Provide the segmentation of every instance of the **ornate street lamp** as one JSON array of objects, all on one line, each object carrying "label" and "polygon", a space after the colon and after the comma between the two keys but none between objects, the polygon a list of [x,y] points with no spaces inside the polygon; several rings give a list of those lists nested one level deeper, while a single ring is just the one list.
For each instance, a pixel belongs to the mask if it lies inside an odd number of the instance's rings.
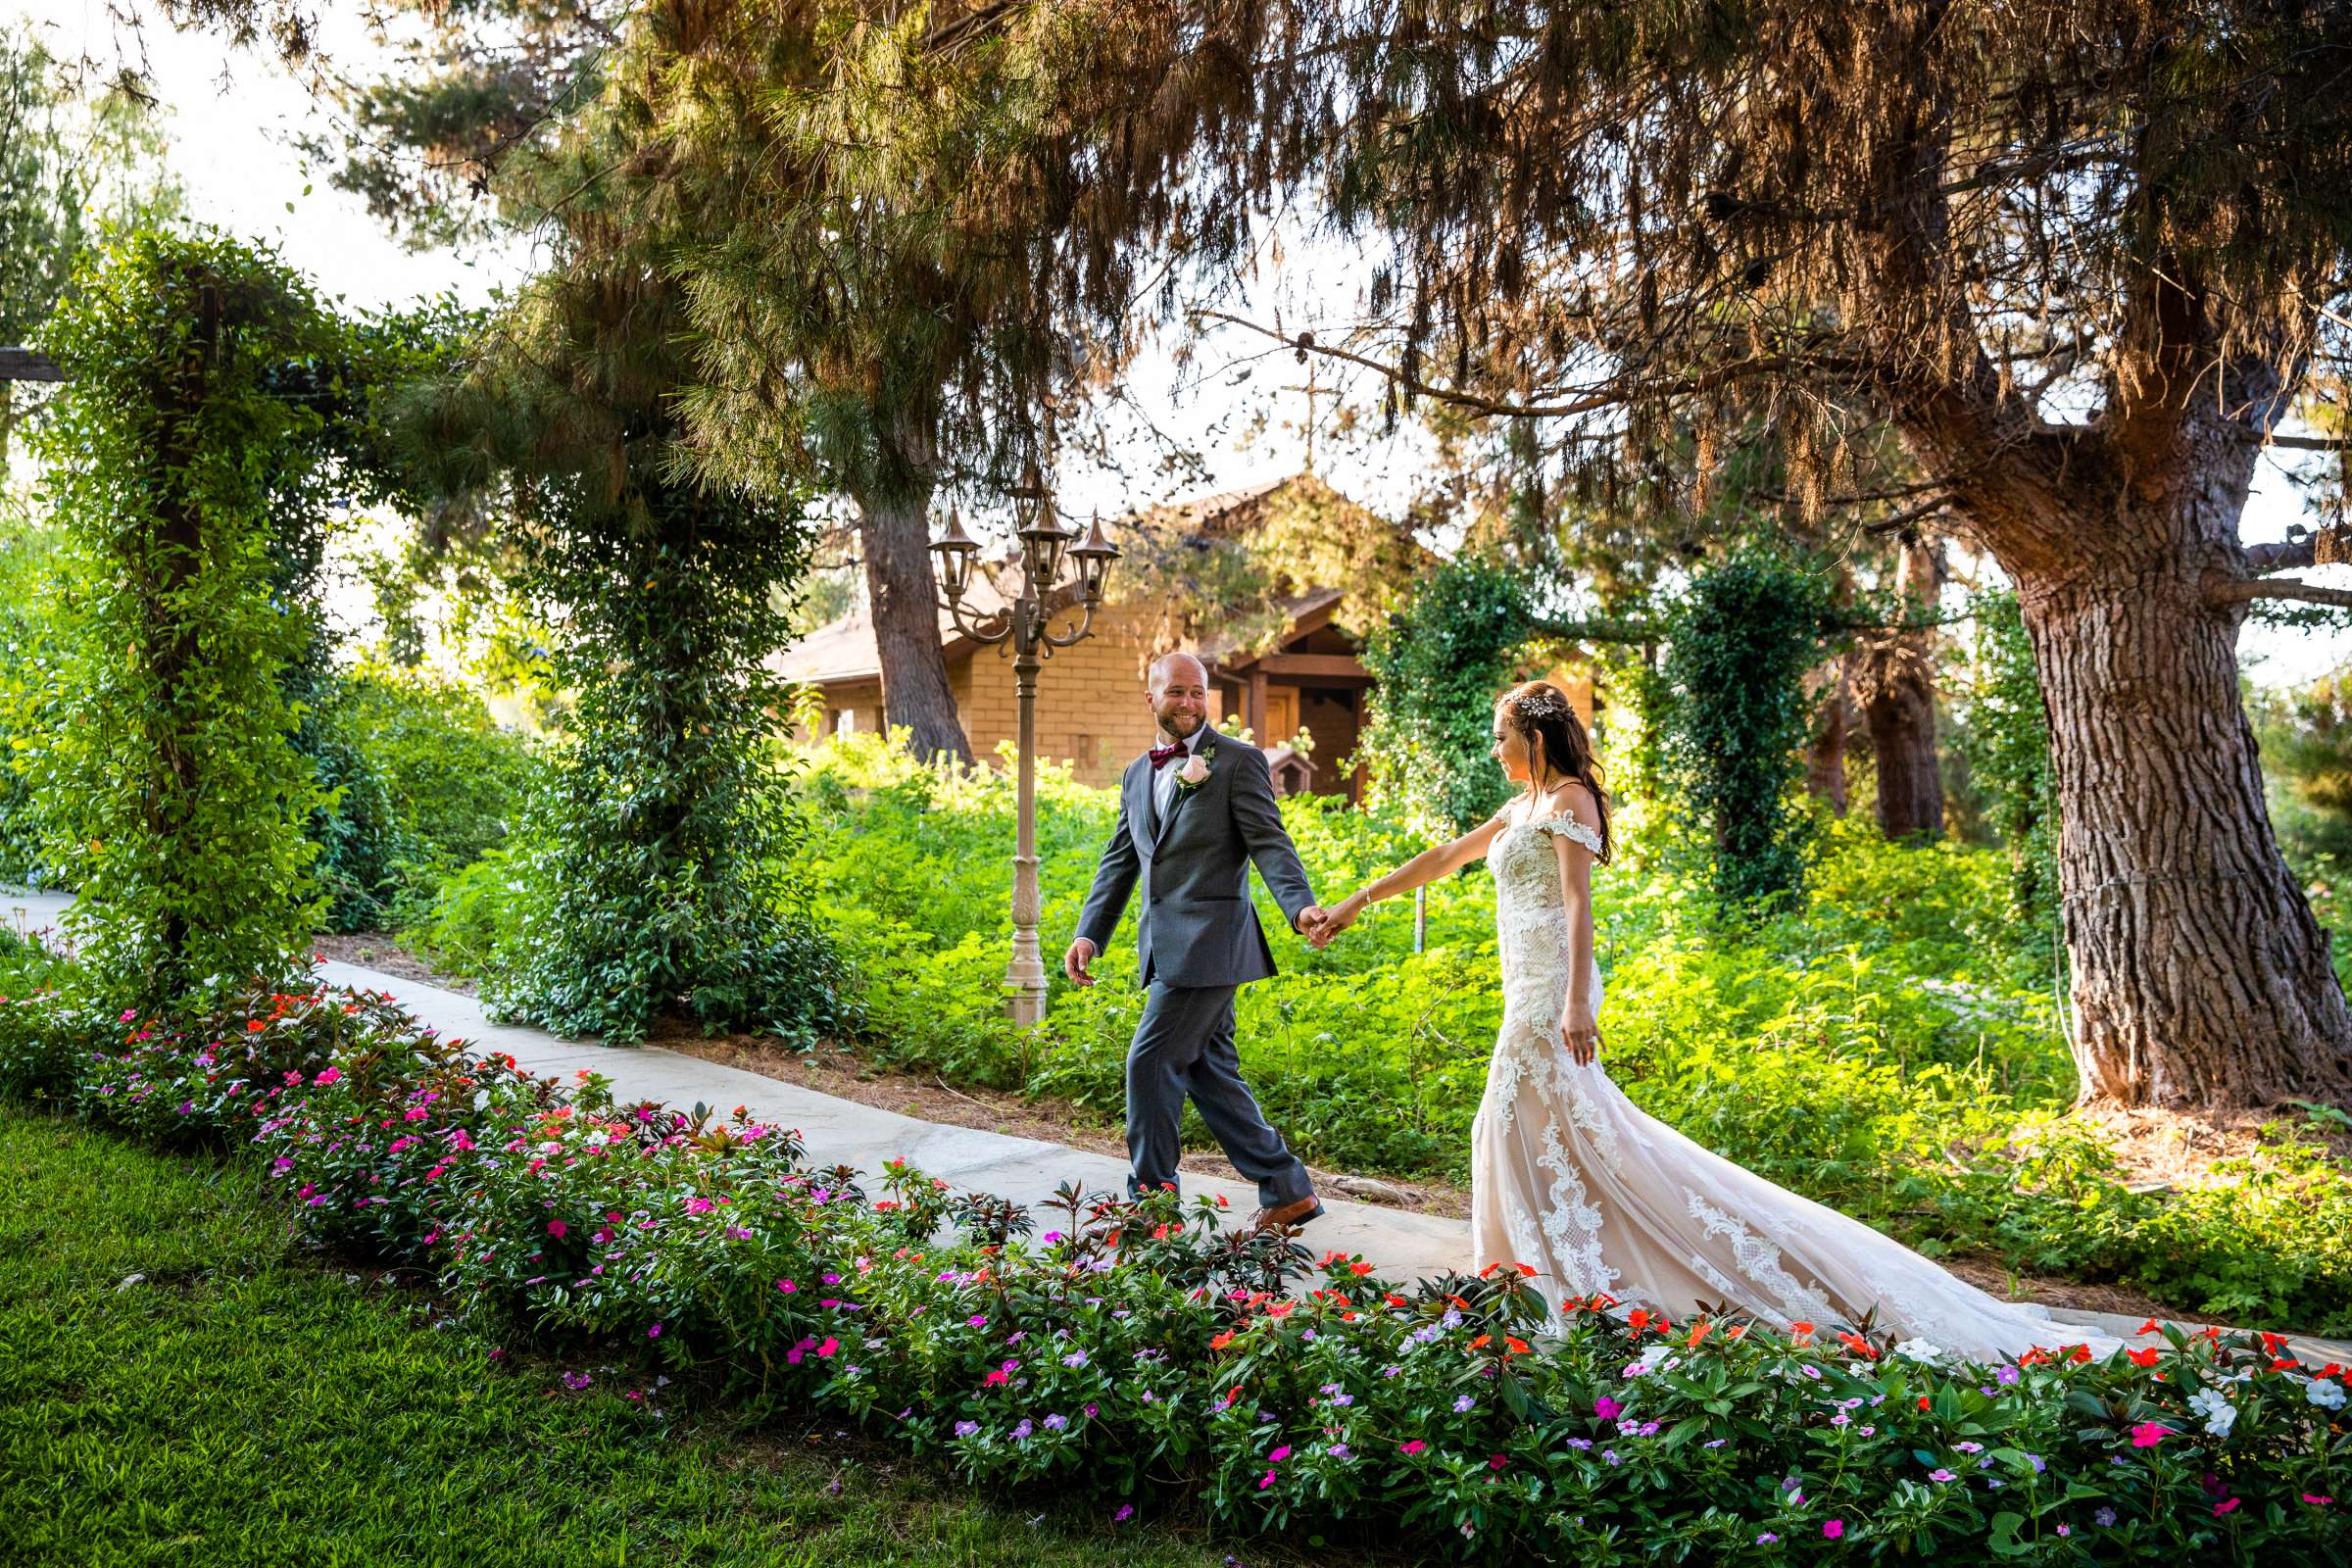
[{"label": "ornate street lamp", "polygon": [[[963,605],[980,545],[967,534],[952,509],[942,537],[930,547],[939,557],[946,606],[957,629],[980,644],[1008,644],[1013,657],[1017,706],[1017,822],[1012,907],[1016,931],[1004,983],[1009,1017],[1021,1028],[1041,1022],[1046,1011],[1047,978],[1037,933],[1040,909],[1035,846],[1035,694],[1038,674],[1054,650],[1071,647],[1090,635],[1111,564],[1121,553],[1105,537],[1098,515],[1082,540],[1061,525],[1034,461],[1012,492],[1022,573],[1020,592],[1011,604],[980,616]],[[1063,588],[1074,589],[1083,608],[1079,624],[1064,635],[1049,630],[1049,598]],[[1069,583],[1059,581],[1065,563],[1075,568]]]}]

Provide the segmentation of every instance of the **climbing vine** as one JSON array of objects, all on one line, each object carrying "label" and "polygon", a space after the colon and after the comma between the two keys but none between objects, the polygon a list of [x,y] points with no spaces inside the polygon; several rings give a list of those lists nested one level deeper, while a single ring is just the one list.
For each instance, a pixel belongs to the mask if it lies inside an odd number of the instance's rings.
[{"label": "climbing vine", "polygon": [[322,801],[313,770],[292,743],[300,715],[284,677],[307,651],[312,626],[284,595],[281,517],[315,503],[331,452],[319,400],[289,384],[288,367],[338,362],[346,347],[344,328],[274,257],[223,238],[130,233],[81,270],[44,333],[44,346],[66,372],[67,388],[32,432],[47,472],[45,500],[61,538],[60,629],[50,666],[30,674],[50,704],[23,760],[49,861],[78,890],[88,956],[101,972],[142,1001],[179,998],[211,976],[241,980],[281,960],[315,929],[317,849],[302,827]]},{"label": "climbing vine", "polygon": [[784,695],[765,662],[788,640],[787,592],[805,570],[812,535],[798,498],[779,503],[648,480],[613,502],[569,479],[545,488],[536,502],[549,520],[522,536],[523,585],[564,627],[556,662],[576,697],[569,739],[531,809],[517,851],[529,915],[514,923],[520,950],[501,955],[492,990],[504,1006],[554,1028],[636,1041],[663,1014],[691,1017],[710,1029],[762,1029],[800,1039],[842,1022],[843,972],[808,915],[789,857],[800,817],[770,742],[782,734]]},{"label": "climbing vine", "polygon": [[1712,838],[1715,892],[1729,906],[1760,908],[1793,897],[1802,889],[1811,819],[1797,788],[1809,715],[1801,678],[1821,658],[1828,607],[1821,580],[1783,557],[1761,552],[1739,556],[1697,576],[1676,609],[1662,667],[1674,695],[1662,728],[1663,780],[1690,815],[1704,823]]},{"label": "climbing vine", "polygon": [[1525,581],[1518,567],[1490,558],[1465,557],[1443,564],[1426,579],[1411,601],[1366,639],[1361,658],[1380,684],[1372,722],[1359,743],[1376,793],[1461,832],[1491,814],[1506,800],[1510,786],[1490,757],[1494,704],[1508,682],[1518,657],[1538,630]]}]

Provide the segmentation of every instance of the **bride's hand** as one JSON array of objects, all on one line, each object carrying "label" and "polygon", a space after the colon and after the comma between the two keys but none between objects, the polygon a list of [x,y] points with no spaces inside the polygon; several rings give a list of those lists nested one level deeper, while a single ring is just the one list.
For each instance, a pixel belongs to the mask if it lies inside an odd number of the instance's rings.
[{"label": "bride's hand", "polygon": [[1590,1007],[1573,1007],[1561,1025],[1562,1042],[1573,1061],[1580,1066],[1595,1062],[1602,1043],[1601,1033]]},{"label": "bride's hand", "polygon": [[1365,907],[1367,902],[1360,890],[1330,908],[1325,929],[1335,935],[1352,925]]}]

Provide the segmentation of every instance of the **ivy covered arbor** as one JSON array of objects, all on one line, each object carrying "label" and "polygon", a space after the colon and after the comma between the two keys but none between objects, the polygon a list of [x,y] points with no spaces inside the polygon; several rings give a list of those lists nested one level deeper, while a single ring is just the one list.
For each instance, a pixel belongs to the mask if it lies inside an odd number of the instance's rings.
[{"label": "ivy covered arbor", "polygon": [[309,658],[314,630],[305,607],[290,601],[287,541],[313,531],[368,432],[362,382],[375,349],[271,256],[217,235],[183,239],[136,231],[120,238],[77,275],[42,337],[67,385],[31,431],[45,467],[46,500],[65,542],[58,655],[39,690],[10,694],[47,710],[24,760],[51,862],[76,887],[91,958],[130,996],[172,1000],[211,977],[244,979],[306,944],[318,910],[308,819],[325,804],[311,764],[295,744],[301,713],[287,677]]}]

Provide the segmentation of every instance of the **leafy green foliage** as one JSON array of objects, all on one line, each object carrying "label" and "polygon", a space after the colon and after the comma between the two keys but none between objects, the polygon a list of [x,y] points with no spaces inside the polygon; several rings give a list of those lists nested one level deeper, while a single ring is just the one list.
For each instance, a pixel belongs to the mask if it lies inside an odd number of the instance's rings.
[{"label": "leafy green foliage", "polygon": [[331,675],[313,752],[323,773],[330,763],[343,768],[347,786],[332,809],[314,819],[312,831],[324,842],[321,876],[335,897],[332,918],[336,930],[395,927],[430,906],[444,877],[505,843],[519,821],[527,799],[544,782],[545,765],[528,737],[500,728],[470,689],[424,674],[365,666]]},{"label": "leafy green foliage", "polygon": [[2271,808],[2284,851],[2300,864],[2324,855],[2340,860],[2352,856],[2352,683],[2335,673],[2293,692],[2255,692],[2249,705],[2261,744]]},{"label": "leafy green foliage", "polygon": [[1510,682],[1512,666],[1536,630],[1524,576],[1500,560],[1464,556],[1442,564],[1421,584],[1408,604],[1367,638],[1361,659],[1381,683],[1372,721],[1360,744],[1378,794],[1462,832],[1494,813],[1510,790],[1490,758],[1494,703]]},{"label": "leafy green foliage", "polygon": [[2056,842],[2058,825],[2055,786],[2049,752],[2048,725],[2034,652],[2013,591],[1979,595],[1975,608],[1976,640],[1965,675],[1967,723],[1959,737],[1974,785],[1987,798],[1989,822],[2012,860],[2011,898],[2018,916],[2054,936],[2058,892]]},{"label": "leafy green foliage", "polygon": [[1791,900],[1801,887],[1810,818],[1795,791],[1810,718],[1801,678],[1819,661],[1825,604],[1822,582],[1791,561],[1761,552],[1740,556],[1698,576],[1677,611],[1665,660],[1665,674],[1675,688],[1664,754],[1669,793],[1712,831],[1715,894],[1731,906],[1756,907]]},{"label": "leafy green foliage", "polygon": [[809,533],[798,505],[650,483],[625,507],[579,504],[525,544],[529,588],[564,614],[558,665],[578,695],[571,736],[530,805],[521,847],[510,860],[531,917],[508,927],[494,954],[489,991],[498,1005],[556,1029],[634,1042],[666,1013],[694,1018],[709,1030],[761,1028],[799,1039],[841,1023],[838,964],[807,915],[786,856],[803,823],[768,749],[782,731],[783,695],[764,662],[787,636],[776,597],[806,564]]},{"label": "leafy green foliage", "polygon": [[[325,1561],[340,1554],[382,1563],[416,1561],[418,1542],[463,1542],[467,1561],[499,1565],[592,1561],[624,1538],[634,1553],[715,1568],[768,1568],[782,1540],[818,1539],[835,1561],[886,1568],[1090,1568],[1103,1560],[1097,1514],[991,1502],[875,1460],[871,1446],[836,1442],[837,1422],[794,1444],[710,1396],[712,1380],[626,1375],[535,1355],[477,1322],[453,1322],[432,1295],[311,1250],[284,1222],[265,1174],[145,1149],[43,1114],[0,1114],[0,1251],[14,1259],[0,1286],[0,1451],[8,1455],[0,1500],[16,1518],[10,1555],[24,1565],[171,1560],[190,1568]],[[1141,1568],[1215,1568],[1224,1552],[1166,1533],[1122,1533],[1117,1555]],[[60,1494],[86,1500],[69,1513],[37,1502]],[[267,1432],[270,1462],[254,1463],[258,1432]]]},{"label": "leafy green foliage", "polygon": [[[2022,1268],[2128,1283],[2191,1310],[2232,1311],[2316,1328],[2352,1326],[2352,1272],[2328,1231],[2352,1224],[2352,1173],[2292,1122],[2276,1127],[2242,1171],[2166,1198],[2132,1192],[2109,1145],[2066,1119],[2076,1083],[2039,938],[2013,917],[2005,855],[1959,845],[1889,847],[1866,821],[1829,823],[1801,905],[1734,927],[1715,920],[1709,874],[1632,835],[1595,889],[1611,1070],[1641,1106],[1730,1158],[1931,1250],[1986,1251]],[[827,742],[801,790],[812,812],[803,854],[817,917],[852,968],[850,995],[865,1018],[863,1049],[879,1064],[1066,1102],[1109,1124],[1122,1115],[1125,1054],[1141,1004],[1132,945],[1121,939],[1096,965],[1103,983],[1083,991],[1055,981],[1047,1024],[1020,1032],[1003,1017],[1000,984],[1010,941],[1011,782],[925,768],[873,735]],[[1501,1008],[1489,878],[1478,868],[1430,888],[1427,951],[1413,953],[1410,907],[1385,904],[1319,955],[1282,935],[1278,913],[1260,903],[1283,973],[1240,993],[1239,1043],[1245,1075],[1296,1150],[1320,1168],[1460,1182]],[[478,975],[540,915],[519,847],[474,865],[448,883],[429,930],[440,962]],[[1048,766],[1038,785],[1043,928],[1050,947],[1073,926],[1116,801]],[[1405,859],[1426,842],[1397,817],[1293,798],[1284,812],[1318,893],[1335,898]],[[1188,1146],[1215,1147],[1188,1112]]]},{"label": "leafy green foliage", "polygon": [[284,521],[320,506],[329,450],[319,400],[289,384],[288,368],[336,362],[345,349],[343,328],[279,262],[230,240],[132,233],[82,273],[45,337],[71,387],[35,431],[62,548],[57,655],[29,678],[57,693],[34,745],[23,756],[50,859],[78,891],[94,962],[132,995],[172,998],[207,978],[268,969],[314,930],[316,847],[301,830],[321,800],[315,774],[291,742],[300,717],[285,677],[310,653],[310,620],[282,597]]},{"label": "leafy green foliage", "polygon": [[2325,1562],[2343,1537],[2329,1480],[2343,1464],[2343,1368],[2302,1369],[2255,1336],[2152,1331],[2132,1357],[2027,1349],[1997,1368],[1855,1324],[1775,1330],[1732,1316],[1676,1324],[1597,1298],[1562,1303],[1563,1333],[1538,1338],[1544,1305],[1515,1271],[1397,1282],[1371,1260],[1225,1229],[1214,1202],[1163,1194],[1137,1205],[1064,1187],[1044,1234],[894,1160],[869,1196],[857,1170],[809,1171],[794,1135],[740,1113],[722,1123],[652,1102],[622,1105],[593,1077],[571,1093],[500,1057],[471,1058],[365,996],[311,989],[252,996],[184,1033],[143,1023],[74,1066],[74,1102],[91,1120],[176,1144],[210,1144],[268,1170],[303,1235],[436,1274],[474,1331],[505,1326],[648,1362],[721,1368],[744,1409],[850,1423],[978,1483],[1035,1483],[1152,1502],[1177,1483],[1228,1530],[1369,1528],[1413,1546],[1521,1563],[1647,1561],[1658,1539],[1687,1540],[1712,1562],[1772,1562],[1782,1534],[1957,1556],[2035,1544],[2046,1560],[2092,1563],[2105,1547],[2188,1561]]}]

